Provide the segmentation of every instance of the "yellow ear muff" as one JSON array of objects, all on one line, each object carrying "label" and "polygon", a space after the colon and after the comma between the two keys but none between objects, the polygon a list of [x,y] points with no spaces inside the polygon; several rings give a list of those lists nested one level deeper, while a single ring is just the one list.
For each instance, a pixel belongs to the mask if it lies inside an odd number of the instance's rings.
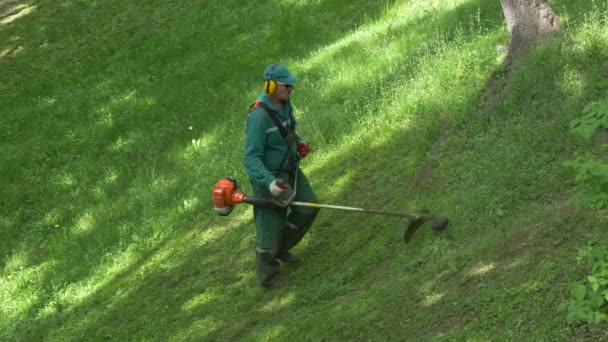
[{"label": "yellow ear muff", "polygon": [[266,93],[270,95],[274,94],[274,93],[276,90],[277,86],[276,81],[272,80],[266,80],[263,85],[263,87]]}]

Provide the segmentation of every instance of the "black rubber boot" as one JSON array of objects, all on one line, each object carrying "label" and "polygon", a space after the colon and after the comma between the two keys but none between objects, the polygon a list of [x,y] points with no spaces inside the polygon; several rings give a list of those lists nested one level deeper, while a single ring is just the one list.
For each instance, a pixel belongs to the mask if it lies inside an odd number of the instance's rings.
[{"label": "black rubber boot", "polygon": [[261,286],[267,290],[279,289],[287,286],[288,284],[288,277],[282,274],[276,274],[275,276]]},{"label": "black rubber boot", "polygon": [[[281,243],[280,243],[279,251],[287,251],[291,249],[297,245],[303,238],[310,228],[310,224],[301,224],[297,225],[288,222],[285,227]],[[282,253],[280,252],[279,254],[284,254],[284,252]]]},{"label": "black rubber boot", "polygon": [[285,264],[297,264],[301,262],[301,259],[296,256],[288,251],[284,251],[286,252],[279,253],[277,256],[277,260]]},{"label": "black rubber boot", "polygon": [[260,285],[265,288],[272,287],[275,277],[279,274],[280,266],[279,262],[275,259],[276,257],[276,253],[269,250],[256,250],[256,273],[257,279]]}]

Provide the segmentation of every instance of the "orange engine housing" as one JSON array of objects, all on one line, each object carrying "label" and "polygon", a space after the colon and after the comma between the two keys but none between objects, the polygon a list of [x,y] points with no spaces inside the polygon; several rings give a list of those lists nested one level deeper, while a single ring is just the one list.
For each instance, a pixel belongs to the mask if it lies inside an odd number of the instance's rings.
[{"label": "orange engine housing", "polygon": [[236,204],[243,203],[245,196],[243,193],[239,192],[237,183],[235,179],[223,178],[215,182],[212,192],[212,199],[215,211],[222,216],[226,216],[230,214]]}]

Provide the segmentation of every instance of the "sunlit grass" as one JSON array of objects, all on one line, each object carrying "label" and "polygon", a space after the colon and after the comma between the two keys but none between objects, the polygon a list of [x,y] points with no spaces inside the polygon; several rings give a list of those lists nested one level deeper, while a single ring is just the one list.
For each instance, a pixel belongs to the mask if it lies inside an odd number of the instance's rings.
[{"label": "sunlit grass", "polygon": [[[537,227],[536,222],[559,216],[561,208],[541,202],[564,189],[554,171],[569,143],[563,135],[572,108],[579,108],[599,82],[588,74],[605,70],[590,55],[603,56],[608,44],[604,13],[597,9],[565,35],[564,49],[550,52],[558,57],[532,57],[532,71],[516,76],[515,94],[527,94],[538,85],[547,90],[532,101],[510,98],[495,113],[479,114],[483,86],[505,56],[495,46],[507,42],[498,1],[356,1],[345,3],[306,1],[260,4],[191,1],[182,3],[65,2],[60,6],[48,3],[26,7],[0,29],[0,39],[10,45],[0,51],[1,92],[8,94],[0,100],[2,139],[2,206],[8,213],[0,215],[0,339],[34,340],[141,339],[210,340],[328,338],[340,340],[381,339],[427,339],[484,340],[486,331],[500,325],[513,341],[531,336],[525,329],[536,331],[538,340],[575,336],[549,304],[541,301],[534,310],[517,308],[516,303],[538,301],[538,292],[551,283],[543,298],[558,302],[563,291],[551,276],[578,267],[569,262],[585,254],[585,243],[606,238],[593,229],[583,238],[571,239],[568,218],[548,224],[565,244],[546,248],[542,233],[537,234],[539,256],[521,252],[511,240],[514,233]],[[208,193],[219,177],[236,176],[245,192],[250,188],[241,165],[246,108],[259,92],[259,72],[270,62],[284,62],[301,78],[293,97],[302,134],[316,150],[301,163],[322,202],[403,211],[426,207],[451,216],[453,231],[447,237],[425,229],[406,247],[400,241],[404,223],[397,219],[322,211],[309,236],[295,250],[306,262],[284,270],[290,277],[290,286],[282,292],[264,293],[256,287],[252,208],[240,204],[229,217],[215,217]],[[538,258],[548,256],[544,274],[529,278],[528,266]],[[497,284],[519,294],[516,299],[492,292]],[[557,59],[569,61],[557,74],[550,68]],[[250,14],[255,11],[278,13],[272,20]],[[556,74],[555,82],[532,76]],[[453,323],[452,329],[441,330],[445,321]],[[539,313],[554,318],[538,322]]]},{"label": "sunlit grass", "polygon": [[473,277],[476,276],[481,276],[495,268],[495,264],[494,263],[490,263],[485,265],[480,265],[472,269],[468,272],[468,275]]},{"label": "sunlit grass", "polygon": [[[0,26],[9,24],[32,13],[37,7],[37,5],[20,4],[1,14],[7,14],[9,15],[4,16],[0,21]],[[13,14],[9,14],[7,13],[15,13]]]},{"label": "sunlit grass", "polygon": [[445,293],[434,293],[436,294],[432,294],[428,295],[424,298],[423,305],[429,307],[427,306],[431,306],[440,301],[445,295]]},{"label": "sunlit grass", "polygon": [[221,295],[221,290],[220,292],[218,288],[216,291],[211,290],[204,293],[193,296],[189,301],[185,303],[182,307],[183,310],[191,311],[197,307],[205,304],[209,302],[214,298]]}]

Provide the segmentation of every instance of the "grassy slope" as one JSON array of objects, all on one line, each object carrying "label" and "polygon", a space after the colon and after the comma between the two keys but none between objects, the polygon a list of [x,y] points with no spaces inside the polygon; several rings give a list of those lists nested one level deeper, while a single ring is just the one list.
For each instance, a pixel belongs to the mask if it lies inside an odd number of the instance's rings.
[{"label": "grassy slope", "polygon": [[[491,113],[479,113],[482,88],[503,57],[495,47],[507,41],[497,0],[409,1],[404,4],[379,1],[266,1],[256,6],[238,1],[147,1],[128,3],[121,1],[33,1],[28,15],[0,25],[0,151],[0,268],[0,338],[77,340],[86,337],[125,339],[364,339],[381,337],[394,340],[597,339],[603,336],[602,327],[571,327],[556,307],[567,297],[567,286],[587,273],[584,257],[593,242],[607,243],[606,213],[573,208],[565,202],[574,185],[560,165],[575,153],[595,148],[573,138],[566,127],[587,103],[605,96],[608,49],[605,5],[552,2],[566,22],[566,34],[531,56],[516,73],[509,97]],[[289,288],[268,294],[256,288],[253,255],[254,234],[250,208],[240,207],[228,218],[217,218],[210,210],[209,189],[218,177],[235,174],[249,190],[241,165],[244,110],[257,93],[259,73],[268,62],[285,61],[302,79],[294,96],[300,119],[300,132],[319,149],[302,164],[323,202],[401,210],[425,207],[448,215],[453,222],[449,233],[439,236],[425,229],[407,246],[401,243],[402,223],[396,219],[323,211],[311,233],[296,250],[307,262],[287,272],[292,280]],[[14,4],[0,6],[1,14],[12,14]]]}]

